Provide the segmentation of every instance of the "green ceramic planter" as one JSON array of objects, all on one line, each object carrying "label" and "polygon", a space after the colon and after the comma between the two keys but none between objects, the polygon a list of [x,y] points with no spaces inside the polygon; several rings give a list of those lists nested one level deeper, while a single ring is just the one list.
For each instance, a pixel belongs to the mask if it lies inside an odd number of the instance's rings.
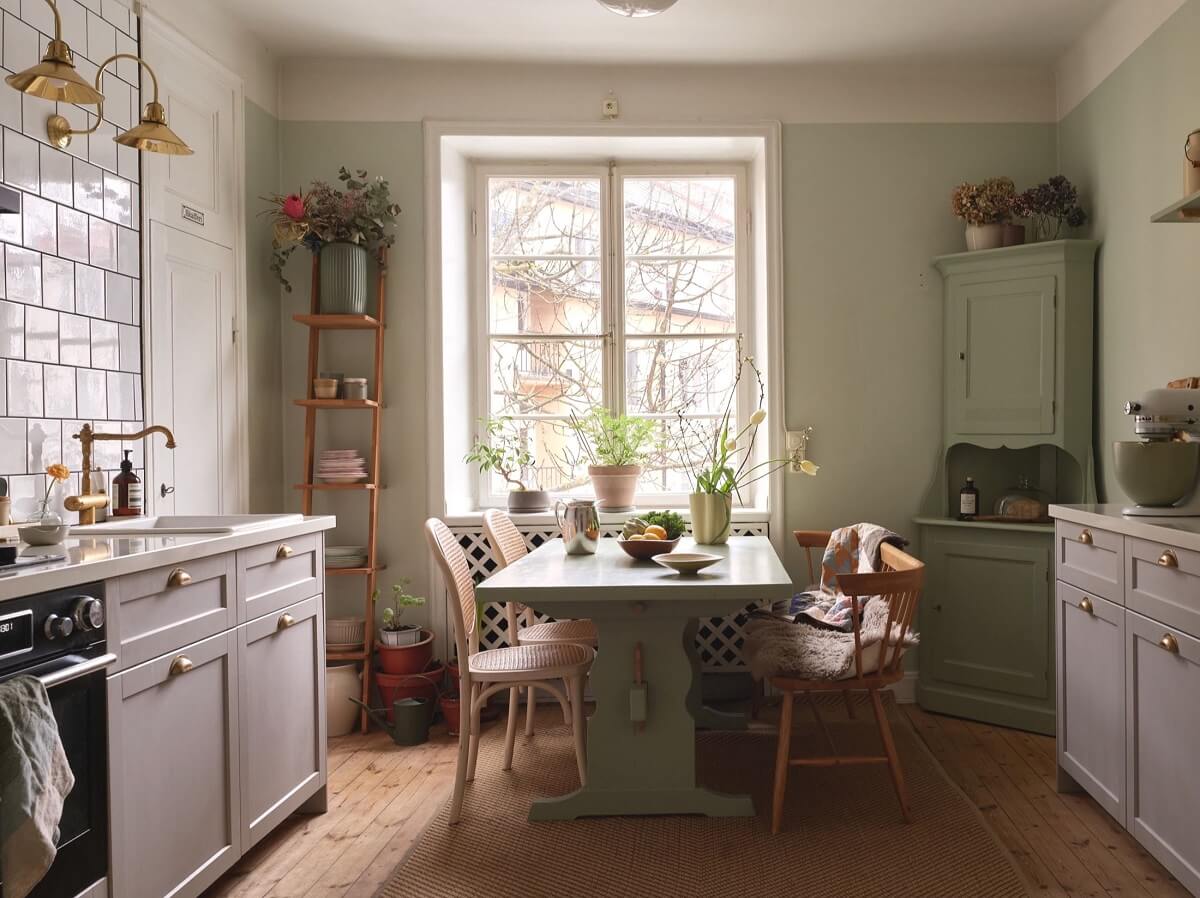
[{"label": "green ceramic planter", "polygon": [[347,242],[332,242],[322,245],[320,252],[320,279],[319,283],[320,309],[323,314],[366,314],[368,290],[368,252],[363,246]]}]

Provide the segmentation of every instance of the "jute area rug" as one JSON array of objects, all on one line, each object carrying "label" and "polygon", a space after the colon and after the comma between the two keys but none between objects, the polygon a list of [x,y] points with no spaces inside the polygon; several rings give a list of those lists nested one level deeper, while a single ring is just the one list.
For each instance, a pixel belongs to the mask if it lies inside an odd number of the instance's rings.
[{"label": "jute area rug", "polygon": [[[502,772],[503,726],[493,727],[482,739],[475,783],[468,784],[462,819],[454,828],[447,824],[449,801],[379,893],[382,898],[610,898],[664,898],[670,896],[737,898],[868,898],[875,895],[891,898],[1023,898],[1028,894],[1010,859],[965,795],[954,785],[908,725],[893,714],[893,728],[912,794],[913,824],[903,824],[886,767],[791,769],[783,833],[771,836],[769,814],[775,743],[774,733],[701,733],[696,746],[700,782],[722,791],[752,793],[759,816],[752,818],[655,817],[589,818],[576,821],[529,823],[526,818],[532,798],[564,794],[578,787],[570,736],[564,727],[541,727],[530,742],[519,735],[513,770]],[[872,721],[829,723],[838,749],[877,754],[879,740]],[[793,754],[825,754],[824,740],[816,726],[799,725],[793,738]]]}]

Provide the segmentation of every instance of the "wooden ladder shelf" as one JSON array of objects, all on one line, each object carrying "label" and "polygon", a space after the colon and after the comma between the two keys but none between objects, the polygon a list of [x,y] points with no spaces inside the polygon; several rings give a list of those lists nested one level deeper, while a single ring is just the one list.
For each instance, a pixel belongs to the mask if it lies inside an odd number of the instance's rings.
[{"label": "wooden ladder shelf", "polygon": [[[362,576],[365,582],[364,611],[365,626],[363,647],[358,651],[327,652],[326,661],[353,661],[362,663],[362,702],[369,703],[371,684],[371,666],[374,643],[375,620],[374,595],[378,573],[386,567],[378,562],[377,543],[381,417],[383,406],[383,362],[385,323],[386,250],[381,250],[378,256],[375,315],[341,314],[324,314],[319,312],[319,255],[313,254],[310,313],[292,315],[295,321],[309,328],[306,398],[294,400],[294,404],[305,409],[304,466],[304,482],[294,487],[302,492],[302,508],[305,515],[313,514],[314,493],[324,491],[357,490],[365,493],[368,505],[367,563],[365,567],[324,569],[326,576]],[[350,409],[369,410],[372,418],[372,432],[368,458],[369,480],[364,483],[341,484],[315,482],[315,454],[317,415],[318,411],[337,411]],[[372,331],[374,335],[374,357],[373,398],[364,400],[318,399],[313,396],[313,382],[318,377],[321,336],[323,331],[344,331],[349,330]],[[368,718],[364,710],[360,715],[360,730],[367,733]]]}]

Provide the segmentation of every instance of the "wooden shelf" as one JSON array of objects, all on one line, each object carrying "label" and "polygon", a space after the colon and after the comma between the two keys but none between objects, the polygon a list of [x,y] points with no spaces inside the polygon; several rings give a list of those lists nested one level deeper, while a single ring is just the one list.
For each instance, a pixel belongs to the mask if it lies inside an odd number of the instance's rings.
[{"label": "wooden shelf", "polygon": [[356,651],[338,652],[326,652],[326,661],[366,661],[368,656],[365,651],[360,649]]},{"label": "wooden shelf", "polygon": [[1150,218],[1153,223],[1200,223],[1200,190],[1161,210]]},{"label": "wooden shelf", "polygon": [[341,314],[293,314],[293,320],[311,328],[319,330],[377,330],[383,328],[383,322],[369,315]]},{"label": "wooden shelf", "polygon": [[337,568],[326,567],[325,572],[327,576],[370,575],[368,574],[377,573],[386,569],[386,565],[377,565],[373,568],[369,567]]},{"label": "wooden shelf", "polygon": [[292,401],[295,405],[308,408],[323,409],[372,409],[380,407],[378,402],[374,400],[334,399],[298,399]]},{"label": "wooden shelf", "polygon": [[312,484],[296,484],[293,488],[299,490],[312,491],[355,490],[375,490],[379,487],[374,483],[314,483]]}]

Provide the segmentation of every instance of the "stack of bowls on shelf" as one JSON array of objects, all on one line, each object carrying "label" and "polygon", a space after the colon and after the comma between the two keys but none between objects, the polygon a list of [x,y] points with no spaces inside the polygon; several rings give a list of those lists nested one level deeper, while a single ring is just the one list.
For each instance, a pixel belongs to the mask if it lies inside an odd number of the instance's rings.
[{"label": "stack of bowls on shelf", "polygon": [[325,568],[332,569],[359,568],[365,566],[368,558],[367,549],[363,546],[326,546],[325,551]]},{"label": "stack of bowls on shelf", "polygon": [[361,618],[336,618],[326,620],[326,640],[327,650],[331,652],[350,652],[360,650],[365,642],[365,621]]},{"label": "stack of bowls on shelf", "polygon": [[365,460],[357,450],[325,450],[320,453],[317,474],[326,483],[342,483],[347,484],[361,482],[368,478]]}]

